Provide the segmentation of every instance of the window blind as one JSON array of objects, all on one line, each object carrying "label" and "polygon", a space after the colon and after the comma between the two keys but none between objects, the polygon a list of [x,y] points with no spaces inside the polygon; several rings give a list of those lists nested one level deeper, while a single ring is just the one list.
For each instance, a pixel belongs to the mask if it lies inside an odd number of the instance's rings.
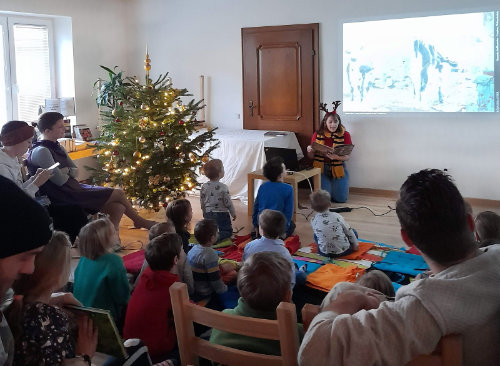
[{"label": "window blind", "polygon": [[18,119],[26,121],[35,121],[38,116],[38,111],[39,105],[43,105],[46,99],[51,98],[51,84],[50,69],[49,46],[49,34],[47,26],[43,26],[20,24],[13,25],[14,37],[14,43],[17,92]]}]

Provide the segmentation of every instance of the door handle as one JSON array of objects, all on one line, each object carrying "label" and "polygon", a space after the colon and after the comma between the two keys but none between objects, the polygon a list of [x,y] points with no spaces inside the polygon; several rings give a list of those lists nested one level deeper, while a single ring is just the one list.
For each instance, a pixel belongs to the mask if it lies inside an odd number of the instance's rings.
[{"label": "door handle", "polygon": [[250,116],[253,117],[253,109],[256,108],[256,104],[255,106],[253,100],[250,100],[249,102],[248,109],[249,107]]}]

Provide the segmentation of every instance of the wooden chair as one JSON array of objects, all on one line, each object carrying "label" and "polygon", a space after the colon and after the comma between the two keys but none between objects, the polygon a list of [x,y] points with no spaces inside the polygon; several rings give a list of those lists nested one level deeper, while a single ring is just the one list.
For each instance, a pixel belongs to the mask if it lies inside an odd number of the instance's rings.
[{"label": "wooden chair", "polygon": [[[462,343],[462,338],[460,335],[453,334],[442,337],[435,350],[431,354],[418,356],[414,359],[406,364],[406,366],[460,366],[463,364]],[[309,304],[305,304],[302,310],[302,317],[304,328],[306,332],[314,317],[319,313],[320,307],[316,305]]]},{"label": "wooden chair", "polygon": [[[259,366],[276,366],[280,365],[297,366],[297,355],[299,347],[299,341],[295,305],[283,302],[277,307],[277,320],[260,319],[231,315],[208,309],[189,302],[187,287],[184,283],[176,282],[170,287],[170,291],[177,336],[182,365],[198,365],[198,356],[224,365]],[[254,337],[281,341],[281,356],[266,355],[234,349],[229,347],[213,344],[194,335],[193,322],[228,332]]]}]

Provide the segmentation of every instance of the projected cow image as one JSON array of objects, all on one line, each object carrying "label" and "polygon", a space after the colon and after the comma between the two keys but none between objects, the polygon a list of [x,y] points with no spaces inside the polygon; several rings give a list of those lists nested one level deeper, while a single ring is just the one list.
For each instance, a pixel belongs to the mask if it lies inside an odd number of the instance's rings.
[{"label": "projected cow image", "polygon": [[343,82],[344,112],[495,112],[495,88],[495,58],[495,39],[498,31],[495,27],[495,12],[465,14],[388,20],[343,24]]}]

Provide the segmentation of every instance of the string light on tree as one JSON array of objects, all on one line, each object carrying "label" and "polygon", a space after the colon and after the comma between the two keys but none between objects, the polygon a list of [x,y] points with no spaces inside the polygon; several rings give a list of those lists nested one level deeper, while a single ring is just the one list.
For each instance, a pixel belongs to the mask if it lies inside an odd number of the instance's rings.
[{"label": "string light on tree", "polygon": [[97,158],[99,166],[92,170],[93,183],[121,187],[136,205],[157,210],[171,200],[184,196],[187,190],[194,189],[197,184],[197,172],[202,164],[202,160],[208,161],[211,151],[218,146],[213,130],[195,133],[196,122],[195,115],[202,106],[202,101],[188,100],[183,98],[191,96],[186,89],[178,89],[173,87],[171,78],[161,74],[154,80],[150,79],[151,61],[147,48],[144,63],[145,75],[144,84],[138,78],[125,76],[116,70],[101,66],[108,73],[108,80],[99,79],[100,86],[96,100],[101,109],[102,124],[97,148],[100,152]]}]

